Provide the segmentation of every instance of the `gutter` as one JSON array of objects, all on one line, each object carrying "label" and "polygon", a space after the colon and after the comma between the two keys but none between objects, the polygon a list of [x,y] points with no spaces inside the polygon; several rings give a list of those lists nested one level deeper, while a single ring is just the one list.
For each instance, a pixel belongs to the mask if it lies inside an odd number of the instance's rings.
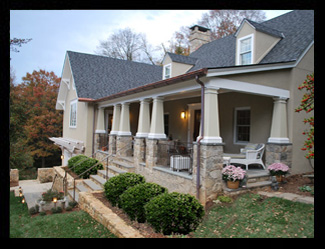
[{"label": "gutter", "polygon": [[196,187],[196,197],[199,201],[200,179],[200,143],[204,136],[204,118],[205,100],[204,92],[205,87],[203,82],[199,80],[199,78],[197,74],[195,78],[195,79],[197,83],[201,85],[201,134],[197,142],[198,147],[197,150],[197,173],[196,178],[197,176]]}]

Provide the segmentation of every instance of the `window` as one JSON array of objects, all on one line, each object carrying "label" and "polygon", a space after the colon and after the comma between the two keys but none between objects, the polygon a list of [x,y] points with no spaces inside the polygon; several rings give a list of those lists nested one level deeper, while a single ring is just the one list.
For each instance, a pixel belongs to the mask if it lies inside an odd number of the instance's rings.
[{"label": "window", "polygon": [[252,64],[253,60],[253,46],[252,44],[253,40],[253,36],[251,35],[249,36],[247,38],[247,36],[240,39],[239,40],[238,49],[239,47],[239,54],[238,63],[239,65],[243,65]]},{"label": "window", "polygon": [[246,107],[242,108],[236,108],[235,111],[235,143],[246,143],[250,141],[250,109],[249,107]]},{"label": "window", "polygon": [[70,107],[70,118],[69,127],[74,128],[76,128],[77,116],[77,100],[73,100],[72,102],[71,100]]},{"label": "window", "polygon": [[165,65],[164,68],[163,79],[167,79],[171,77],[171,64],[167,64],[169,65]]}]

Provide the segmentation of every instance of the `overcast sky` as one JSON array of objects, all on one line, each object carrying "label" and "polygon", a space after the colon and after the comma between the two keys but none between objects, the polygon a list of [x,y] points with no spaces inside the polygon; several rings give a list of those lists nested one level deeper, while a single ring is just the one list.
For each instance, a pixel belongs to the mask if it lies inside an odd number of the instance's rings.
[{"label": "overcast sky", "polygon": [[[145,33],[150,44],[154,46],[159,46],[163,42],[166,46],[168,41],[176,30],[177,32],[181,26],[188,26],[196,24],[203,14],[209,10],[10,10],[10,38],[31,38],[33,40],[19,48],[19,53],[10,52],[11,59],[10,64],[13,68],[16,76],[16,83],[20,83],[22,78],[27,72],[31,73],[35,70],[44,69],[48,71],[53,71],[57,76],[61,77],[64,59],[67,50],[93,54],[99,44],[99,41],[108,38],[114,31],[128,27],[138,33]],[[267,20],[288,12],[288,10],[265,10]]]}]

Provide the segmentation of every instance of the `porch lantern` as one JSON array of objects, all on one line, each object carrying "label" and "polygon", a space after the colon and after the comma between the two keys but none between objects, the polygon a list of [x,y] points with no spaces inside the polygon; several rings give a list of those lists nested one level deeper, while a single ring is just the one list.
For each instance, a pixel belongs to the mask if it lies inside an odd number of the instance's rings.
[{"label": "porch lantern", "polygon": [[53,200],[54,206],[55,210],[56,209],[57,197],[53,197],[52,202]]},{"label": "porch lantern", "polygon": [[61,155],[61,160],[65,159],[64,158],[64,155]]},{"label": "porch lantern", "polygon": [[186,119],[186,112],[184,111],[181,112],[181,117],[182,119]]}]

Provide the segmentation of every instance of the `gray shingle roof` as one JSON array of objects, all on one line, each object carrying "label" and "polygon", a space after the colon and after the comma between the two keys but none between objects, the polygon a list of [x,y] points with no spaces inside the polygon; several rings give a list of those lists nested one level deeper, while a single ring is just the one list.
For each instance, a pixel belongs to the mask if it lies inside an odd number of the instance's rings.
[{"label": "gray shingle roof", "polygon": [[[314,39],[314,10],[296,10],[280,16],[261,23],[258,23],[248,20],[257,30],[274,35],[279,36],[283,34],[284,36],[268,54],[259,62],[260,64],[269,63],[288,62],[297,60]],[[190,69],[189,72],[203,68],[226,67],[235,66],[236,42],[236,38],[233,34],[232,35],[216,40],[201,46],[200,48],[189,55],[189,57],[198,58],[195,66]]]},{"label": "gray shingle roof", "polygon": [[195,64],[197,60],[197,58],[181,55],[176,54],[168,52],[165,54],[168,54],[172,61],[175,62],[183,63],[192,65],[196,65]]},{"label": "gray shingle roof", "polygon": [[162,67],[148,64],[111,58],[110,57],[67,51],[74,79],[77,92],[79,98],[88,98],[97,99],[111,95],[129,89],[134,88],[158,81],[162,79]]}]

